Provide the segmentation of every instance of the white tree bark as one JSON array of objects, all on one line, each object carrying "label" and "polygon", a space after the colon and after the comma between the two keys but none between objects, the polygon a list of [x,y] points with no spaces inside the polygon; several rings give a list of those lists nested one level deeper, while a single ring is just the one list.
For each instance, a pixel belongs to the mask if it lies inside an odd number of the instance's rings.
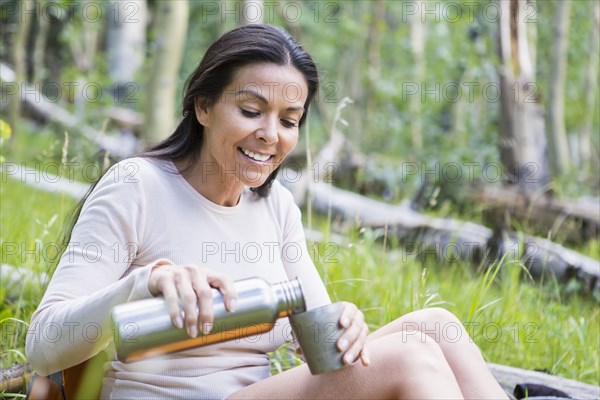
[{"label": "white tree bark", "polygon": [[549,146],[551,164],[554,174],[558,175],[566,173],[570,167],[569,146],[565,127],[564,104],[567,63],[568,35],[571,1],[558,1],[556,5],[556,9],[553,27],[554,33],[554,44],[552,48],[552,57],[548,107],[547,111],[548,121],[548,127],[547,134]]},{"label": "white tree bark", "polygon": [[153,143],[169,136],[175,126],[177,80],[186,38],[189,10],[187,1],[177,1],[163,0],[156,3],[155,38],[154,51],[151,70],[147,84],[147,92],[145,112],[145,123],[143,131],[144,138],[147,143]]},{"label": "white tree bark", "polygon": [[[527,36],[531,62],[532,68],[532,76],[536,77],[537,71],[537,46],[536,48],[537,41],[538,19],[534,17],[527,17]],[[533,9],[537,13],[538,9],[537,0],[527,0],[527,10],[529,15]]]},{"label": "white tree bark", "polygon": [[[22,91],[26,81],[26,46],[32,19],[35,17],[30,13],[24,12],[33,8],[33,0],[23,0],[18,8],[20,12],[17,13],[17,29],[13,36],[13,42],[11,54],[11,59],[14,64],[15,80],[17,87],[16,93],[9,100],[8,122],[12,127],[15,131],[20,118]],[[11,138],[16,137],[13,134]],[[12,143],[13,139],[8,143]]]},{"label": "white tree bark", "polygon": [[243,0],[241,12],[241,23],[245,25],[246,24],[260,24],[264,23],[264,5],[263,0]]},{"label": "white tree bark", "polygon": [[148,14],[146,0],[123,1],[113,0],[106,7],[111,11],[108,13],[107,40],[108,73],[112,81],[118,84],[133,82],[139,69],[144,61],[146,46],[146,30]]},{"label": "white tree bark", "polygon": [[500,79],[500,137],[499,146],[501,159],[508,173],[508,182],[535,189],[547,185],[549,178],[547,170],[546,145],[543,111],[537,102],[536,87],[530,55],[523,11],[525,7],[525,0],[495,0],[500,12],[498,35],[498,50],[500,57],[499,73]]},{"label": "white tree bark", "polygon": [[410,96],[409,108],[411,117],[409,126],[413,149],[419,150],[423,148],[422,125],[422,105],[421,94],[423,89],[422,84],[424,83],[426,68],[425,60],[426,30],[425,23],[423,18],[423,12],[425,8],[425,2],[417,3],[417,9],[415,14],[411,15],[410,22],[410,36],[411,50],[414,62],[412,76],[414,81],[420,89],[417,96]]},{"label": "white tree bark", "polygon": [[[45,51],[50,23],[49,19],[47,15],[41,15],[38,19],[39,29],[35,39],[33,54],[33,65],[32,82],[37,83],[42,81],[45,77]],[[38,0],[40,7],[44,7],[46,4],[46,0]]]}]

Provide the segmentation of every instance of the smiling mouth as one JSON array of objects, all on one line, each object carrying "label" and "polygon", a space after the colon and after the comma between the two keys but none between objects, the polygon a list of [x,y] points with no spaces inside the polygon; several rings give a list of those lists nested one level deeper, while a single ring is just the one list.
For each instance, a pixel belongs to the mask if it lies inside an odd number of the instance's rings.
[{"label": "smiling mouth", "polygon": [[251,159],[255,161],[262,162],[266,162],[270,160],[274,156],[266,154],[255,153],[246,149],[239,147],[238,149],[242,154]]}]

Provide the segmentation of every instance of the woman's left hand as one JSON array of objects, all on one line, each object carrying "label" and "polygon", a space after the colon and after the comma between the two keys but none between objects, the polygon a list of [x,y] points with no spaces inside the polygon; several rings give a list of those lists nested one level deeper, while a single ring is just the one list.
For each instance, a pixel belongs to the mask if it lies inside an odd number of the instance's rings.
[{"label": "woman's left hand", "polygon": [[345,364],[349,365],[355,362],[359,357],[364,367],[370,364],[369,352],[366,346],[369,329],[364,319],[363,313],[354,304],[346,302],[340,317],[339,323],[342,328],[345,328],[344,332],[338,340],[337,345],[338,349],[344,353],[343,360]]}]

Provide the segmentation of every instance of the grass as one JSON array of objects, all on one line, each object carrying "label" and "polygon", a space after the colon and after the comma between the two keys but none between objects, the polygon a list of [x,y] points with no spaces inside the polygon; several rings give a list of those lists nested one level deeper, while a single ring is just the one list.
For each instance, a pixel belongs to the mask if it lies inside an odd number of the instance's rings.
[{"label": "grass", "polygon": [[47,282],[42,276],[50,277],[51,262],[57,255],[55,246],[65,216],[74,205],[75,201],[64,195],[43,192],[32,188],[17,180],[8,177],[3,173],[0,188],[1,209],[0,216],[0,245],[2,250],[1,263],[15,267],[15,282],[3,273],[0,289],[0,327],[2,335],[2,347],[0,351],[0,366],[3,368],[24,360],[24,340],[30,317],[42,298]]},{"label": "grass", "polygon": [[[354,302],[361,308],[372,331],[406,313],[423,308],[439,306],[446,308],[458,316],[475,342],[481,349],[487,361],[528,369],[539,370],[596,385],[600,385],[600,355],[594,350],[600,342],[600,309],[596,300],[574,293],[568,293],[555,281],[534,283],[528,278],[519,262],[511,260],[498,262],[489,268],[473,268],[469,262],[429,257],[425,259],[402,251],[388,243],[386,250],[382,244],[383,231],[363,230],[361,234],[354,234],[348,246],[317,245],[317,265],[333,301],[342,300]],[[327,221],[323,218],[320,223],[323,230],[328,231]]]}]

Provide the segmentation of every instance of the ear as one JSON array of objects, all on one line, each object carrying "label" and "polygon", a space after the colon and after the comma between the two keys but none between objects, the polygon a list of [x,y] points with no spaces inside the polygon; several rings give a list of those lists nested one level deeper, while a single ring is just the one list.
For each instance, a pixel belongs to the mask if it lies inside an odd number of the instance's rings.
[{"label": "ear", "polygon": [[195,113],[197,121],[204,127],[208,127],[210,119],[209,116],[209,108],[207,105],[207,98],[197,97],[195,100]]}]

